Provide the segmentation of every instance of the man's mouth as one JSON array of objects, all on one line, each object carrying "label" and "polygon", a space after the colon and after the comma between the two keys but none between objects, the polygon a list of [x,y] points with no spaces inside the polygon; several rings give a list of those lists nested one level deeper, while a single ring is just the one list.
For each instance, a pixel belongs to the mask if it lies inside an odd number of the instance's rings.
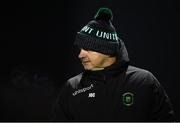
[{"label": "man's mouth", "polygon": [[89,63],[91,61],[82,61],[83,64]]},{"label": "man's mouth", "polygon": [[86,64],[90,62],[89,60],[82,60],[81,62],[84,64]]}]

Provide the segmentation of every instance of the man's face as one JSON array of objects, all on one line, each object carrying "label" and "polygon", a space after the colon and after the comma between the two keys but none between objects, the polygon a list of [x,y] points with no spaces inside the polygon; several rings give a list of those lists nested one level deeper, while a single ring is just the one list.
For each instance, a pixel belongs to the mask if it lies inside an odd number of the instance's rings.
[{"label": "man's face", "polygon": [[93,51],[82,49],[81,49],[78,57],[79,57],[85,70],[90,70],[94,71],[97,70],[101,70],[110,65],[112,61],[113,60],[109,60],[112,58],[108,55],[107,55]]}]

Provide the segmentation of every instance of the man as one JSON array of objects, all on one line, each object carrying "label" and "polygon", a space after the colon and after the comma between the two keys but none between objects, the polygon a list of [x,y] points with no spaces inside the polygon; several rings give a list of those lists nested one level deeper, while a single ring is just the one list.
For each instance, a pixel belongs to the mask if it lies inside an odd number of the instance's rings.
[{"label": "man", "polygon": [[112,11],[107,8],[100,8],[93,20],[83,27],[80,32],[78,32],[76,37],[75,44],[80,48],[80,52],[79,57],[81,61],[84,68],[84,71],[78,75],[68,80],[63,87],[58,99],[56,107],[56,121],[174,121],[174,113],[169,99],[165,91],[153,74],[146,70],[135,67],[129,65],[129,60],[127,52],[124,44],[122,40],[118,38],[116,31],[114,27],[111,22],[112,20]]}]

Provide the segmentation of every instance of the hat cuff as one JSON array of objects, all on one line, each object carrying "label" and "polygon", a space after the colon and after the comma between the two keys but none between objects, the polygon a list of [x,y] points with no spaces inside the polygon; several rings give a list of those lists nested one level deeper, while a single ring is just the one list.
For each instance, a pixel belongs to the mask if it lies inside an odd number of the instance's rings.
[{"label": "hat cuff", "polygon": [[78,32],[76,36],[76,38],[74,44],[78,46],[80,48],[87,49],[98,52],[104,54],[111,55],[116,54],[117,50],[119,46],[118,42],[113,42],[97,38],[86,35]]}]

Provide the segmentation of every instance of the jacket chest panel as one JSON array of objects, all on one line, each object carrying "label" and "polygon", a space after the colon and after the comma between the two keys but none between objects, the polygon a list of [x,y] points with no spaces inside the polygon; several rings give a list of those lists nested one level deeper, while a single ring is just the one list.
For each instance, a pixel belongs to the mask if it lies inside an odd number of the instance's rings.
[{"label": "jacket chest panel", "polygon": [[85,92],[84,92],[72,97],[70,102],[71,102],[70,106],[71,111],[76,118],[83,119],[92,119],[90,118],[98,119],[96,118],[102,119],[105,117],[109,118],[109,115],[111,115],[115,117],[117,117],[117,115],[121,113],[122,101],[121,95],[122,95],[120,90],[117,94],[117,92],[110,91],[106,88],[99,88],[94,87],[94,88]]},{"label": "jacket chest panel", "polygon": [[[145,118],[148,116],[148,112],[145,111],[150,110],[145,107],[148,107],[148,102],[147,97],[143,94],[141,90],[127,89],[123,90],[115,89],[111,91],[106,88],[96,89],[96,86],[95,88],[79,94],[70,99],[71,105],[70,103],[71,108],[70,108],[73,115],[77,120],[80,119],[85,119],[83,120],[92,119],[96,119],[115,120],[122,119],[126,120],[130,118],[130,119],[135,120]],[[143,92],[145,92],[144,89]]]}]

